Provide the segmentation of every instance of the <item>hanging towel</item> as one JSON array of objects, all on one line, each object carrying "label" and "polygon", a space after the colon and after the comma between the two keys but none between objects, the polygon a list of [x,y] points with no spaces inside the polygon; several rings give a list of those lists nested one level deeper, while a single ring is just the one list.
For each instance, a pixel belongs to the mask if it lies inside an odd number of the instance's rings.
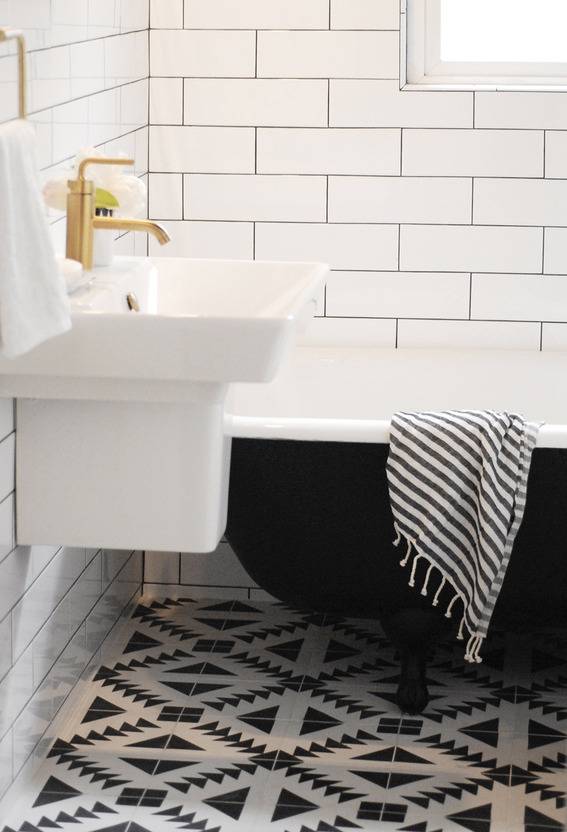
[{"label": "hanging towel", "polygon": [[12,358],[27,352],[45,340],[69,330],[71,322],[65,283],[58,269],[41,196],[36,158],[36,142],[33,127],[25,121],[13,121],[0,127],[0,352],[4,357]]},{"label": "hanging towel", "polygon": [[458,638],[463,638],[465,626],[469,635],[465,658],[471,662],[481,662],[480,651],[505,575],[515,538],[522,521],[526,499],[528,474],[539,427],[514,414],[489,411],[447,411],[443,412],[396,413],[392,421],[387,472],[391,505],[397,534],[396,546],[404,537],[408,552],[400,564],[405,567],[413,557],[410,586],[414,586],[418,561],[424,557],[428,566],[421,594],[427,596],[433,572],[440,579],[433,597],[433,605],[437,607],[443,587],[448,584],[454,593],[445,615],[451,619],[453,607],[461,599],[464,607]]}]

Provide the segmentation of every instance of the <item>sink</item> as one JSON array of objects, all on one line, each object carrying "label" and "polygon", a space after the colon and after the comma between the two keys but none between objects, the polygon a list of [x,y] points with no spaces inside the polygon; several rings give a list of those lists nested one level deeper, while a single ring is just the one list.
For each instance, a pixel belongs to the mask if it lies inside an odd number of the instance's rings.
[{"label": "sink", "polygon": [[[94,270],[92,283],[71,295],[73,330],[38,347],[29,354],[15,360],[0,359],[0,387],[2,395],[40,397],[99,398],[109,396],[147,400],[158,399],[177,382],[181,384],[178,394],[187,398],[186,382],[225,383],[237,381],[270,382],[298,330],[315,312],[319,290],[329,270],[320,264],[197,260],[178,258],[123,258],[110,268]],[[130,294],[139,303],[139,312],[130,310],[127,299]]]},{"label": "sink", "polygon": [[224,405],[231,382],[270,382],[291,348],[296,335],[315,313],[318,296],[329,271],[324,264],[193,260],[181,258],[123,258],[110,268],[92,270],[92,281],[71,296],[73,330],[14,360],[0,359],[0,395],[17,397],[17,513],[18,543],[171,551],[211,552],[217,546],[226,525],[231,440],[224,432]]}]

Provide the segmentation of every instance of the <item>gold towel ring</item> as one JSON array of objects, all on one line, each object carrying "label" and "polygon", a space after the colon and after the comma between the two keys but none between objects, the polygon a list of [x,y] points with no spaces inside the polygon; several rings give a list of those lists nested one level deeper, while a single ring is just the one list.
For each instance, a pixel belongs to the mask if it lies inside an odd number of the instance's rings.
[{"label": "gold towel ring", "polygon": [[8,28],[0,28],[0,42],[5,42],[16,39],[18,48],[18,91],[19,117],[24,120],[27,116],[27,106],[26,101],[27,83],[26,60],[26,47],[25,38],[22,31]]}]

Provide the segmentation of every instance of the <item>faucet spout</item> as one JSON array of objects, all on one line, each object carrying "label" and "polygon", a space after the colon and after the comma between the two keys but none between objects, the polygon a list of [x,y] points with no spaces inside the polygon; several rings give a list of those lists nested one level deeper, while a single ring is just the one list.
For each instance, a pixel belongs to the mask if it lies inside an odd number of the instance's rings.
[{"label": "faucet spout", "polygon": [[136,219],[105,217],[95,217],[93,220],[93,228],[100,230],[114,230],[133,231],[149,233],[162,245],[167,244],[171,239],[165,228],[159,224],[145,219]]}]

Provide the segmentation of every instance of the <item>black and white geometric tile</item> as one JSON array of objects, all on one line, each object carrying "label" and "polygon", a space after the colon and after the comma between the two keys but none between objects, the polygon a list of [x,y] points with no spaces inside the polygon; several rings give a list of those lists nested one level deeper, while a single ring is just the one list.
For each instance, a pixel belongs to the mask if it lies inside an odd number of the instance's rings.
[{"label": "black and white geometric tile", "polygon": [[74,724],[68,724],[49,752],[28,803],[5,822],[3,832],[44,832],[55,829],[83,832],[235,832],[347,832],[353,830],[552,832],[567,830],[567,634],[495,635],[486,646],[483,665],[465,665],[461,643],[441,644],[430,669],[431,702],[423,716],[401,717],[394,702],[398,671],[394,651],[375,622],[320,615],[276,604],[180,600],[152,601],[136,609],[120,652],[98,669],[89,687],[89,701]]}]

